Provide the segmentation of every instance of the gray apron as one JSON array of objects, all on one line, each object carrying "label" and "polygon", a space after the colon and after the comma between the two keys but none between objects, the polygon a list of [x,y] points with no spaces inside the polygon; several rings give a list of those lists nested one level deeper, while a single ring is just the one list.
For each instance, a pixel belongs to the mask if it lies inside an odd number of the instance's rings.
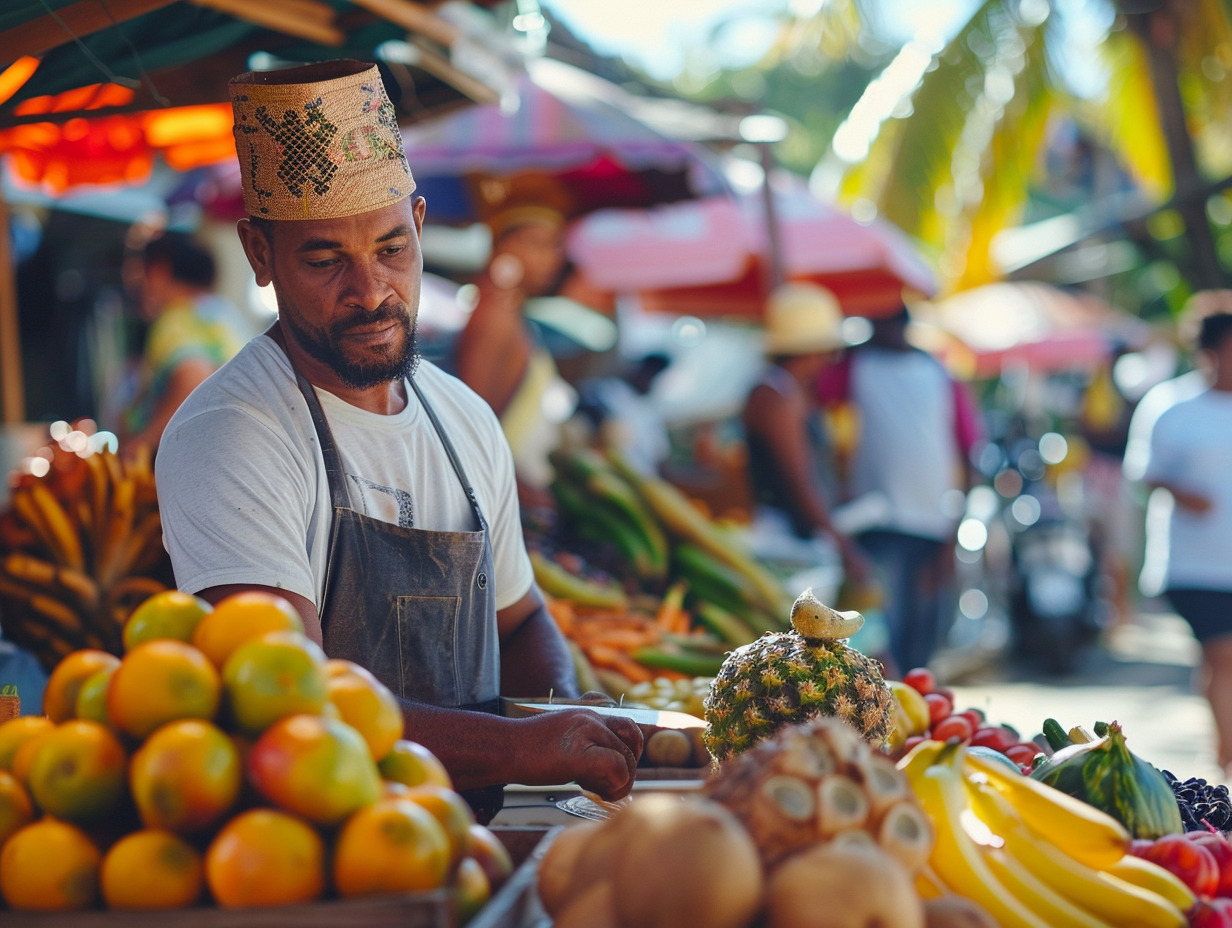
[{"label": "gray apron", "polygon": [[[453,532],[408,528],[379,520],[354,510],[340,456],[316,392],[298,372],[296,380],[307,402],[324,459],[333,511],[320,618],[326,655],[360,663],[400,697],[436,706],[499,713],[499,645],[492,594],[493,558],[485,519],[458,455],[428,401],[413,379],[410,384],[433,426],[472,507],[478,530]],[[502,808],[503,788],[497,785],[462,793],[484,824]]]}]

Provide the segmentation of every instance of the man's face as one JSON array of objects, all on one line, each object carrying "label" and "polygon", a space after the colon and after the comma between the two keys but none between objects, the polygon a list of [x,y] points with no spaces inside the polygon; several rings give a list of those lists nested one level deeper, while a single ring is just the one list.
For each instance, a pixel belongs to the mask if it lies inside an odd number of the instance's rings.
[{"label": "man's face", "polygon": [[280,319],[290,339],[318,366],[316,371],[330,374],[348,388],[362,390],[400,379],[412,373],[417,357],[415,331],[423,260],[419,240],[424,211],[423,198],[407,198],[391,206],[354,216],[331,219],[277,222],[270,239],[248,223],[241,223],[241,237],[259,284],[272,283],[277,298]]},{"label": "man's face", "polygon": [[563,232],[557,225],[546,222],[529,222],[511,230],[503,238],[497,250],[517,257],[522,267],[523,275],[520,285],[525,293],[534,296],[546,295],[556,283],[564,264],[565,258]]}]

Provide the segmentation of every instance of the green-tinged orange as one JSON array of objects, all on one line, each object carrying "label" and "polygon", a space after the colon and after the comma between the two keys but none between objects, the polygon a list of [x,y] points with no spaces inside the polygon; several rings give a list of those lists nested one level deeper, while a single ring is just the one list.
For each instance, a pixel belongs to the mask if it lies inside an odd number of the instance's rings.
[{"label": "green-tinged orange", "polygon": [[177,590],[165,590],[149,597],[134,610],[124,625],[123,642],[126,651],[130,651],[138,645],[150,640],[171,639],[191,643],[195,629],[200,620],[214,608],[205,599]]}]

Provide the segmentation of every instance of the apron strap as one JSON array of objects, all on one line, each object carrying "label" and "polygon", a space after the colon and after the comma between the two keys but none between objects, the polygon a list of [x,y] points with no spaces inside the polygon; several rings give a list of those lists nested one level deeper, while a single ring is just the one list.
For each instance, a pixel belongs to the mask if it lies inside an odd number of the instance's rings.
[{"label": "apron strap", "polygon": [[338,507],[351,508],[350,495],[339,453],[330,428],[321,405],[313,387],[299,371],[295,370],[297,384],[306,401],[322,452],[329,487],[332,505]]},{"label": "apron strap", "polygon": [[410,383],[423,408],[431,421],[475,514],[480,526],[487,532],[487,524],[479,505],[474,489],[466,474],[464,467],[448,435],[431,405],[415,380],[411,378]]}]

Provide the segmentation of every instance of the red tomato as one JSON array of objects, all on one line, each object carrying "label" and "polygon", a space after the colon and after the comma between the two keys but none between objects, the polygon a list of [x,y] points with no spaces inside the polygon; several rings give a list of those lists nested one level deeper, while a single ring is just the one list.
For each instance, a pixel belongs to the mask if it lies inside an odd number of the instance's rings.
[{"label": "red tomato", "polygon": [[1042,753],[1039,747],[1032,743],[1019,742],[1011,745],[1004,749],[1003,753],[1017,764],[1030,768],[1036,755]]},{"label": "red tomato", "polygon": [[1220,879],[1219,866],[1214,855],[1201,844],[1187,839],[1176,833],[1157,838],[1141,856],[1167,869],[1183,881],[1198,896],[1212,896],[1218,887]]},{"label": "red tomato", "polygon": [[952,701],[940,694],[936,693],[929,693],[922,696],[928,706],[930,715],[930,722],[934,725],[938,722],[950,716],[952,712]]},{"label": "red tomato", "polygon": [[917,667],[906,671],[902,681],[916,690],[923,695],[933,692],[936,686],[936,679],[932,671],[924,667]]},{"label": "red tomato", "polygon": [[1206,831],[1186,832],[1183,837],[1203,847],[1211,853],[1215,860],[1219,870],[1219,882],[1212,895],[1225,898],[1232,897],[1232,843],[1222,833]]},{"label": "red tomato", "polygon": [[1004,753],[1007,748],[1014,744],[1019,743],[1019,736],[1011,730],[1003,726],[984,726],[976,729],[971,740],[971,744],[992,748],[994,750]]},{"label": "red tomato", "polygon": [[956,738],[965,743],[969,741],[973,733],[973,728],[968,720],[960,715],[951,715],[934,724],[931,731],[931,736],[934,740],[945,741]]},{"label": "red tomato", "polygon": [[1188,914],[1188,922],[1189,928],[1232,928],[1232,899],[1224,898],[1212,898],[1201,897]]},{"label": "red tomato", "polygon": [[932,692],[945,696],[953,707],[956,698],[954,692],[951,688],[944,686],[936,686]]},{"label": "red tomato", "polygon": [[903,744],[902,753],[904,755],[909,752],[918,744],[928,739],[923,735],[912,735],[907,738]]},{"label": "red tomato", "polygon": [[985,726],[985,715],[982,710],[975,708],[969,708],[952,714],[961,716],[967,719],[971,724],[973,732]]}]

